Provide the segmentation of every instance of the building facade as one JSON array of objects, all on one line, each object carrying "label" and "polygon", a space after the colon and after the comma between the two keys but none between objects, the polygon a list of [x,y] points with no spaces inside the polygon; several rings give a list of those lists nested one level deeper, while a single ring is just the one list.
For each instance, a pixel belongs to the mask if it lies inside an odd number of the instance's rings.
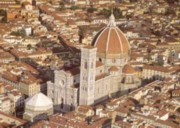
[{"label": "building facade", "polygon": [[[49,81],[47,84],[48,86],[48,97],[52,98],[54,103],[55,111],[69,111],[75,108],[80,105],[93,105],[103,101],[111,97],[113,97],[122,92],[126,92],[130,90],[138,87],[141,83],[136,77],[135,72],[131,66],[126,64],[128,63],[130,51],[130,46],[128,41],[120,29],[116,25],[113,13],[110,17],[108,25],[100,30],[94,38],[92,42],[92,46],[86,46],[81,49],[81,66],[73,67],[67,70],[65,69],[55,71],[55,75],[54,82]],[[122,72],[124,67],[129,68],[130,66],[130,70],[125,69],[125,72]]]},{"label": "building facade", "polygon": [[41,119],[46,119],[46,117],[52,114],[53,114],[53,104],[51,99],[46,96],[42,93],[37,93],[37,94],[31,97],[30,97],[26,100],[25,107],[25,111],[23,115],[24,120],[25,119],[33,122],[33,121]]}]

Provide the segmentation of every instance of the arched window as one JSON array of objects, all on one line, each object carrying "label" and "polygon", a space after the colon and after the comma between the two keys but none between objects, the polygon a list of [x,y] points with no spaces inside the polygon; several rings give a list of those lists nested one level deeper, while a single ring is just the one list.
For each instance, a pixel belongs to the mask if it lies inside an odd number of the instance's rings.
[{"label": "arched window", "polygon": [[112,62],[115,63],[116,63],[116,59],[112,59]]},{"label": "arched window", "polygon": [[102,62],[102,60],[103,59],[99,58],[99,61]]},{"label": "arched window", "polygon": [[87,62],[84,63],[84,68],[87,69]]},{"label": "arched window", "polygon": [[61,98],[61,109],[63,109],[64,105],[64,100],[65,99]]},{"label": "arched window", "polygon": [[64,86],[64,80],[61,80],[61,81]]},{"label": "arched window", "polygon": [[73,104],[71,102],[70,111],[74,110],[73,109]]},{"label": "arched window", "polygon": [[91,64],[91,68],[93,68],[93,61]]}]

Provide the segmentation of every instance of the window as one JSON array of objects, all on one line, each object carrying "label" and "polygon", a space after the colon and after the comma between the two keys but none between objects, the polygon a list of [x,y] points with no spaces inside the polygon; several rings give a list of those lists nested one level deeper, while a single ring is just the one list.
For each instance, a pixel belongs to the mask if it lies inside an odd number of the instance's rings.
[{"label": "window", "polygon": [[70,111],[74,110],[73,109],[73,104],[71,102]]},{"label": "window", "polygon": [[91,68],[95,67],[93,65],[93,61],[91,64]]},{"label": "window", "polygon": [[84,67],[86,70],[87,68],[87,62],[85,62]]},{"label": "window", "polygon": [[115,63],[116,63],[116,59],[112,59],[112,62]]},{"label": "window", "polygon": [[64,80],[61,80],[61,81],[64,86]]},{"label": "window", "polygon": [[102,62],[102,60],[103,59],[99,58],[99,61]]},{"label": "window", "polygon": [[64,100],[65,99],[61,98],[61,109],[63,109],[64,105]]}]

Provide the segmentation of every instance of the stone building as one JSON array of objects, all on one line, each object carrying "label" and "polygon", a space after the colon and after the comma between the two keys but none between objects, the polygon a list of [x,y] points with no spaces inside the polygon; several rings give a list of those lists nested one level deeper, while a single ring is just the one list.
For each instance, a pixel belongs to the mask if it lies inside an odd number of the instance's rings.
[{"label": "stone building", "polygon": [[46,117],[52,114],[53,114],[53,103],[51,99],[46,96],[42,93],[37,93],[37,94],[31,97],[30,97],[26,100],[25,107],[25,113],[23,114],[23,118],[30,121],[34,121],[40,119],[46,119]]},{"label": "stone building", "polygon": [[130,70],[126,69],[124,73],[122,71],[124,66],[128,63],[130,52],[130,46],[128,41],[121,30],[116,26],[114,15],[112,14],[110,17],[108,25],[100,30],[94,38],[92,42],[92,46],[86,46],[81,49],[81,65],[77,67],[73,67],[67,70],[65,69],[55,71],[55,75],[54,82],[49,81],[47,84],[48,86],[48,96],[52,99],[54,103],[55,111],[69,111],[80,105],[93,105],[103,101],[111,97],[113,97],[122,92],[127,92],[131,89],[137,88],[142,83],[136,77],[135,72],[130,65],[129,65],[124,68],[130,68]]},{"label": "stone building", "polygon": [[122,77],[121,86],[121,90],[126,90],[130,91],[136,88],[138,84],[139,85],[141,84],[141,80],[139,79],[138,78],[135,74],[136,74],[135,69],[129,64],[127,64],[123,67],[122,72]]}]

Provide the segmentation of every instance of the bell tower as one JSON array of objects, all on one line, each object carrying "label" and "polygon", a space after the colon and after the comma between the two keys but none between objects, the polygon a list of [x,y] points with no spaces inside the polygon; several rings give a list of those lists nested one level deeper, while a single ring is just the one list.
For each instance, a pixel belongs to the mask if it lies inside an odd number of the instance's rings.
[{"label": "bell tower", "polygon": [[96,48],[92,46],[87,46],[81,49],[81,59],[80,76],[80,90],[79,105],[90,105],[94,104],[94,95],[95,83],[96,67],[96,56],[97,48]]}]

